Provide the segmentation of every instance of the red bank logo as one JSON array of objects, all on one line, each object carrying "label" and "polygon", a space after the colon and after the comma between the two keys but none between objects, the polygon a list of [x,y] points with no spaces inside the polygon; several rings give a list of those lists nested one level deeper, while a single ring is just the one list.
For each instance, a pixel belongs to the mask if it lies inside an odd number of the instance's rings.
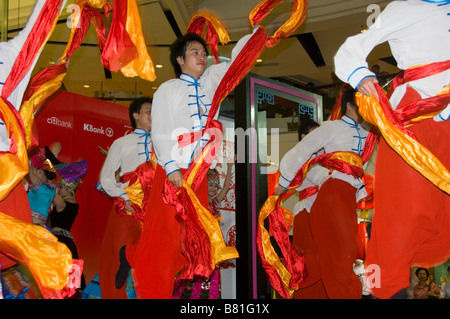
[{"label": "red bank logo", "polygon": [[72,123],[68,121],[63,121],[59,119],[58,118],[53,116],[54,117],[48,118],[47,119],[47,123],[50,124],[62,127],[72,128]]}]

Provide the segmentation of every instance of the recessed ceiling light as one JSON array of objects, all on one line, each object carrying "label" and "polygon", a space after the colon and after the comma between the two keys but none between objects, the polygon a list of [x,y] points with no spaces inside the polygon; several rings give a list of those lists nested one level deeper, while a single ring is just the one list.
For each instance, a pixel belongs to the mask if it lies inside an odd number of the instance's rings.
[{"label": "recessed ceiling light", "polygon": [[264,60],[260,59],[257,59],[256,62],[258,63],[260,63]]},{"label": "recessed ceiling light", "polygon": [[155,64],[156,68],[161,68],[164,66],[160,64],[156,64],[156,66]]},{"label": "recessed ceiling light", "polygon": [[83,85],[84,88],[90,88],[90,85],[85,85],[87,84]]}]

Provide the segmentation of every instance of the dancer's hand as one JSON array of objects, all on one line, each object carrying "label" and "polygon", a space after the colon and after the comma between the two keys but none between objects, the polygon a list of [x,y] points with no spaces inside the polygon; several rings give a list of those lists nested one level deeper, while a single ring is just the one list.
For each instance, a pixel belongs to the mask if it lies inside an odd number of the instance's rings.
[{"label": "dancer's hand", "polygon": [[125,210],[130,212],[133,213],[134,213],[134,210],[131,205],[131,201],[129,200],[128,199],[125,203]]},{"label": "dancer's hand", "polygon": [[378,80],[374,77],[367,77],[360,83],[357,89],[358,89],[358,91],[367,96],[370,97],[371,93],[372,95],[373,93],[377,100],[379,99],[377,91],[375,87],[375,83],[379,84],[378,83]]},{"label": "dancer's hand", "polygon": [[175,186],[179,188],[183,187],[182,186],[183,176],[181,172],[182,171],[176,171],[172,173],[168,176],[168,178],[169,182],[173,184]]},{"label": "dancer's hand", "polygon": [[284,194],[287,190],[288,189],[281,187],[283,186],[277,185],[277,187],[275,189],[275,195],[280,195]]}]

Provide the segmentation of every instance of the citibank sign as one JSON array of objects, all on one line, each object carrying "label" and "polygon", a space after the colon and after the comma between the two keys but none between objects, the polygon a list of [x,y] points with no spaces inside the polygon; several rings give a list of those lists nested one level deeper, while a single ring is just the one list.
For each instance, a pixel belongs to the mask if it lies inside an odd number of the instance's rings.
[{"label": "citibank sign", "polygon": [[47,118],[47,123],[49,124],[58,126],[63,127],[72,128],[72,123],[68,121],[63,121],[59,119],[56,117],[49,117],[51,118]]}]

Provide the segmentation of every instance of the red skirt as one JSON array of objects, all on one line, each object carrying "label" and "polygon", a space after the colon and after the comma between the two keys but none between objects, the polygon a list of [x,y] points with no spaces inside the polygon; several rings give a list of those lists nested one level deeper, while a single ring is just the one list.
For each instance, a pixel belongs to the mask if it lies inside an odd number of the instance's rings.
[{"label": "red skirt", "polygon": [[[311,232],[317,252],[317,259],[320,263],[316,261],[314,266],[310,267],[306,264],[308,274],[312,271],[313,280],[321,280],[327,296],[331,299],[361,299],[362,295],[362,283],[353,270],[353,264],[357,258],[358,254],[357,227],[356,198],[356,189],[349,184],[341,180],[330,178],[322,185],[315,202],[311,209],[310,218]],[[317,291],[321,292],[321,296],[325,297],[319,288],[315,287]],[[319,264],[318,269],[313,268]]]},{"label": "red skirt", "polygon": [[301,283],[298,290],[294,294],[294,299],[328,299],[320,273],[320,263],[318,257],[317,248],[314,242],[314,239],[312,235],[310,219],[310,214],[304,209],[295,216],[293,228],[293,244],[304,257],[307,271],[306,279]]},{"label": "red skirt", "polygon": [[[180,251],[180,244],[179,240],[180,232],[180,224],[175,218],[176,214],[176,210],[175,206],[167,205],[163,200],[162,193],[166,178],[167,179],[165,170],[159,164],[156,169],[152,190],[146,212],[141,236],[135,249],[133,258],[130,263],[133,268],[133,278],[138,298],[145,299],[172,299],[175,279],[177,273],[181,270],[184,265],[184,258]],[[207,208],[207,181],[206,177],[196,193],[201,203]],[[127,258],[131,257],[127,251]]]},{"label": "red skirt", "polygon": [[125,286],[119,289],[115,288],[115,277],[120,265],[119,254],[120,248],[125,245],[135,245],[139,238],[141,231],[135,220],[130,215],[119,215],[113,206],[109,217],[104,236],[100,253],[99,264],[99,280],[102,299],[128,299]]},{"label": "red skirt", "polygon": [[[439,189],[411,167],[381,139],[378,149],[375,170],[374,214],[372,222],[371,237],[369,241],[366,261],[366,265],[372,265],[380,273],[374,274],[373,278],[380,278],[372,283],[372,293],[378,298],[389,298],[401,289],[410,286],[410,267],[417,266],[431,266],[443,263],[450,257],[450,196]],[[442,122],[435,122],[432,118],[413,125],[408,128],[415,134],[419,142],[436,156],[446,168],[450,168],[450,153],[447,142],[450,132],[450,121]],[[410,101],[421,97],[410,87],[404,99]]]}]

